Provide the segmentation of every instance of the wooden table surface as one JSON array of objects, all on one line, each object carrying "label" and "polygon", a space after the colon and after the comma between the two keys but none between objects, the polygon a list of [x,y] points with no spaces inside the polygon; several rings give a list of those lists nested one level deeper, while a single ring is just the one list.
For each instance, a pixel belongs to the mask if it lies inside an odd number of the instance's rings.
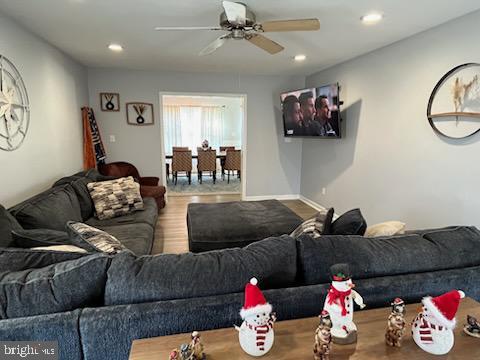
[{"label": "wooden table surface", "polygon": [[[344,359],[404,359],[413,360],[420,359],[424,360],[433,359],[480,359],[480,339],[467,336],[463,331],[463,326],[466,322],[467,314],[480,318],[480,304],[469,298],[464,298],[461,303],[457,316],[457,327],[454,331],[455,335],[455,344],[450,353],[442,356],[431,355],[421,350],[413,341],[410,330],[410,324],[420,308],[419,304],[407,305],[406,310],[407,331],[401,348],[392,348],[385,344],[384,337],[387,319],[391,308],[378,309],[359,311],[354,314],[354,320],[358,328],[358,343],[349,345],[332,345],[331,360]],[[275,339],[273,347],[268,354],[260,358],[267,360],[313,360],[313,354],[314,332],[318,324],[318,318],[309,318],[277,322],[274,327],[275,333]],[[208,360],[244,360],[254,358],[244,353],[239,344],[237,331],[233,328],[205,331],[201,331],[201,337]],[[181,334],[133,341],[129,360],[167,360],[171,350],[180,346],[181,343],[190,343],[190,334]]]}]

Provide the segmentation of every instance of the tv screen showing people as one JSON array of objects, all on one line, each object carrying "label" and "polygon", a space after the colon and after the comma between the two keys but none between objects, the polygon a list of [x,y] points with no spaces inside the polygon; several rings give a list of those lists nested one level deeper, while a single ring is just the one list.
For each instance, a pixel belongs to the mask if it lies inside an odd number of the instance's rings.
[{"label": "tv screen showing people", "polygon": [[281,94],[282,110],[285,136],[318,137],[328,137],[339,138],[341,137],[339,109],[339,87],[337,83],[325,86],[292,91]]}]

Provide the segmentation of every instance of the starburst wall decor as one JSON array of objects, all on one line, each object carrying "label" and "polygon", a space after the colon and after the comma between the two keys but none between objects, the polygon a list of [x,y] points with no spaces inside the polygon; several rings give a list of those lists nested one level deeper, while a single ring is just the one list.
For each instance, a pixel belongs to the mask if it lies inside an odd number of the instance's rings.
[{"label": "starburst wall decor", "polygon": [[22,78],[20,74],[12,62],[0,54],[0,150],[11,151],[18,149],[25,139],[29,125],[30,117],[30,110],[29,101],[26,88]]}]

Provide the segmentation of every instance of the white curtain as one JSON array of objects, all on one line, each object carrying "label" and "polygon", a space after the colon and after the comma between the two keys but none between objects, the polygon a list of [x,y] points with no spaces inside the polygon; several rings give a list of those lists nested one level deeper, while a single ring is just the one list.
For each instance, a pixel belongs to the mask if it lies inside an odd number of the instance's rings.
[{"label": "white curtain", "polygon": [[219,150],[219,146],[223,144],[223,135],[224,111],[223,107],[209,106],[193,106],[171,105],[166,105],[163,107],[164,121],[164,128],[165,150],[167,154],[172,154],[172,146],[185,146],[190,148],[196,154],[196,148],[200,146],[203,140],[208,140],[211,147]]},{"label": "white curtain", "polygon": [[203,140],[205,139],[209,141],[210,146],[218,151],[220,146],[223,145],[224,125],[224,107],[201,107],[201,136]]}]

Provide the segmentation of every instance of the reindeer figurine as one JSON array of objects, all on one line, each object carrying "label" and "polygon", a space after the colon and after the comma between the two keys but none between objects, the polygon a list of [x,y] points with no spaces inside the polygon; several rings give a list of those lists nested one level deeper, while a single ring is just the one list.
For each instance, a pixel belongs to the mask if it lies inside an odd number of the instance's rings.
[{"label": "reindeer figurine", "polygon": [[388,318],[386,331],[385,338],[387,345],[394,347],[401,347],[402,339],[406,331],[405,327],[406,323],[404,318],[406,310],[405,309],[405,304],[403,300],[399,298],[397,298],[391,303],[392,309],[391,313]]},{"label": "reindeer figurine", "polygon": [[332,322],[329,314],[327,310],[323,310],[320,316],[319,314],[320,323],[315,333],[315,340],[313,352],[314,352],[314,360],[329,360],[329,356],[331,347],[331,342],[332,340],[330,331],[332,326]]}]

